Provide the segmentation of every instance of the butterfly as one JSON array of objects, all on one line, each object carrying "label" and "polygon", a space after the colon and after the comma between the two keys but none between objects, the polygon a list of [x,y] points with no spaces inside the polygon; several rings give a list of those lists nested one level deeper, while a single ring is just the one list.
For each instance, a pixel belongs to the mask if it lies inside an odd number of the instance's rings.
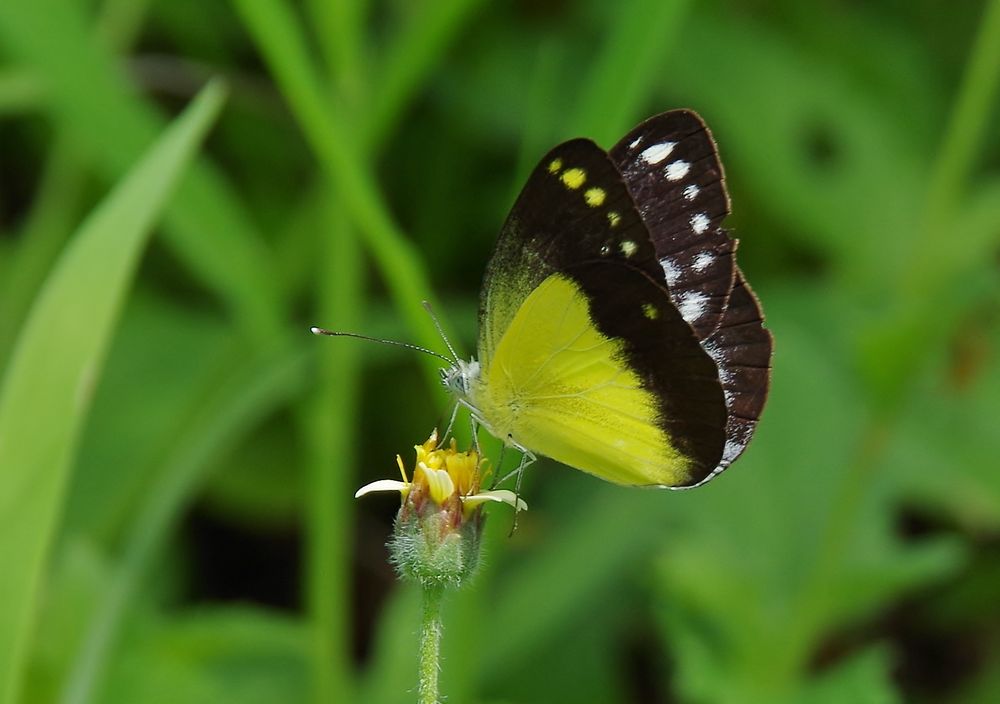
[{"label": "butterfly", "polygon": [[674,109],[643,121],[607,152],[588,139],[569,140],[550,151],[534,169],[505,221],[485,273],[480,299],[478,357],[442,370],[443,380],[480,425],[531,459],[540,454],[618,485],[681,488],[702,485],[730,466],[748,446],[765,403],[770,381],[772,336],[763,325],[760,305],[735,261],[737,243],[721,225],[731,209],[716,145],[704,121],[693,111]]}]

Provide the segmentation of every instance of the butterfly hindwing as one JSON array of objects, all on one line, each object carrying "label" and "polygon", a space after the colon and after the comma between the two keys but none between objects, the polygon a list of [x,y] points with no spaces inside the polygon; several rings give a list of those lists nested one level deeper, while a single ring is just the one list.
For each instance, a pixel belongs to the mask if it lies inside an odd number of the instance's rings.
[{"label": "butterfly hindwing", "polygon": [[705,480],[712,478],[732,464],[748,445],[766,401],[770,380],[773,341],[771,334],[763,325],[763,318],[758,301],[741,272],[737,267],[735,285],[731,293],[727,309],[716,331],[702,345],[717,364],[727,406],[726,441],[722,458],[718,466]]}]

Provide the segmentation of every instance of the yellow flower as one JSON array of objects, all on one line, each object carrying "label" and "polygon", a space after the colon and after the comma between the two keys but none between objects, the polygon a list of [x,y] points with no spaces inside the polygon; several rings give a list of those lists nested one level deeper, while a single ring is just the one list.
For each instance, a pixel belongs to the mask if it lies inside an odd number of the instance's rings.
[{"label": "yellow flower", "polygon": [[397,463],[403,480],[379,480],[366,485],[357,491],[356,498],[370,493],[382,491],[399,491],[405,504],[412,503],[416,509],[421,509],[428,498],[439,507],[445,508],[456,501],[460,502],[466,517],[477,507],[488,501],[507,503],[519,510],[527,510],[526,503],[509,490],[480,491],[483,463],[475,450],[459,452],[454,437],[448,447],[438,447],[438,437],[436,429],[423,444],[415,446],[416,459],[413,474],[413,482],[409,481],[402,458],[397,455]]},{"label": "yellow flower", "polygon": [[396,456],[402,480],[379,480],[357,490],[356,497],[378,491],[398,491],[403,501],[395,522],[393,536],[389,542],[390,559],[402,577],[429,587],[457,587],[469,579],[478,565],[484,516],[481,507],[487,501],[506,503],[520,510],[527,510],[527,505],[510,490],[480,491],[483,463],[477,451],[459,452],[454,438],[446,448],[438,446],[438,436],[435,430],[424,444],[415,446],[416,460],[410,482],[402,458]]}]

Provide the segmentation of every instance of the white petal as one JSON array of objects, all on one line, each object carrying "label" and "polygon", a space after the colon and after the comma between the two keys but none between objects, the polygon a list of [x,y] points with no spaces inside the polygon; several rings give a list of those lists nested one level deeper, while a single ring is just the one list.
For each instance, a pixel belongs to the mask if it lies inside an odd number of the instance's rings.
[{"label": "white petal", "polygon": [[488,501],[500,502],[515,506],[515,499],[517,511],[526,511],[528,507],[525,501],[517,496],[512,490],[496,490],[483,492],[473,495],[463,497],[463,502],[465,506],[472,507]]},{"label": "white petal", "polygon": [[360,488],[355,494],[355,498],[359,498],[364,495],[375,492],[383,492],[394,491],[402,493],[407,489],[409,485],[403,482],[396,480],[383,479],[368,484]]}]

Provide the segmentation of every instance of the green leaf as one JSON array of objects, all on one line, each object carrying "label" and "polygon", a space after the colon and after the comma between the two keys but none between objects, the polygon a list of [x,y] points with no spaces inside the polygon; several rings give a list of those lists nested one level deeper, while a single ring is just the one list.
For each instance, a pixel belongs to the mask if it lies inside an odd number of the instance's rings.
[{"label": "green leaf", "polygon": [[161,701],[173,704],[215,704],[219,702],[240,702],[244,704],[264,704],[307,701],[308,630],[300,622],[284,616],[249,607],[212,607],[188,610],[168,618],[148,617],[139,622],[114,667],[100,701],[109,704]]},{"label": "green leaf", "polygon": [[794,701],[800,704],[838,704],[844,702],[851,702],[855,704],[892,704],[902,701],[899,695],[895,690],[890,673],[892,663],[891,654],[882,648],[870,648],[840,665],[831,671],[822,673],[795,695]]},{"label": "green leaf", "polygon": [[[57,124],[108,183],[116,182],[154,140],[167,122],[153,105],[139,95],[119,61],[87,25],[86,4],[53,0],[14,0],[0,3],[0,44],[27,68],[35,71],[45,90],[47,116]],[[268,339],[278,329],[278,295],[269,267],[267,251],[246,209],[242,207],[228,180],[207,160],[196,160],[179,186],[176,198],[165,214],[165,240],[196,278],[228,304],[244,330],[254,333],[258,339]]]},{"label": "green leaf", "polygon": [[93,544],[85,540],[71,540],[55,551],[45,590],[40,601],[39,616],[32,641],[30,662],[21,697],[22,702],[52,702],[56,701],[70,664],[82,643],[87,625],[87,616],[109,586],[109,565]]},{"label": "green leaf", "polygon": [[0,560],[6,573],[0,589],[0,703],[13,701],[18,688],[39,585],[61,507],[71,461],[121,306],[150,230],[178,180],[219,111],[224,100],[221,85],[209,85],[141,161],[86,220],[60,258],[37,299],[21,333],[0,391]]},{"label": "green leaf", "polygon": [[[896,533],[893,509],[898,499],[898,487],[884,470],[868,439],[872,422],[849,372],[831,351],[837,349],[836,332],[811,330],[809,318],[826,308],[827,293],[800,285],[794,288],[798,302],[790,307],[791,290],[765,291],[776,341],[774,382],[766,414],[748,454],[728,477],[690,496],[683,541],[664,545],[661,567],[661,616],[667,636],[678,656],[679,682],[688,699],[710,701],[807,701],[802,693],[812,685],[808,664],[824,638],[872,617],[902,595],[956,572],[966,556],[957,541],[934,539],[905,544]],[[839,701],[861,701],[845,695]]]}]

